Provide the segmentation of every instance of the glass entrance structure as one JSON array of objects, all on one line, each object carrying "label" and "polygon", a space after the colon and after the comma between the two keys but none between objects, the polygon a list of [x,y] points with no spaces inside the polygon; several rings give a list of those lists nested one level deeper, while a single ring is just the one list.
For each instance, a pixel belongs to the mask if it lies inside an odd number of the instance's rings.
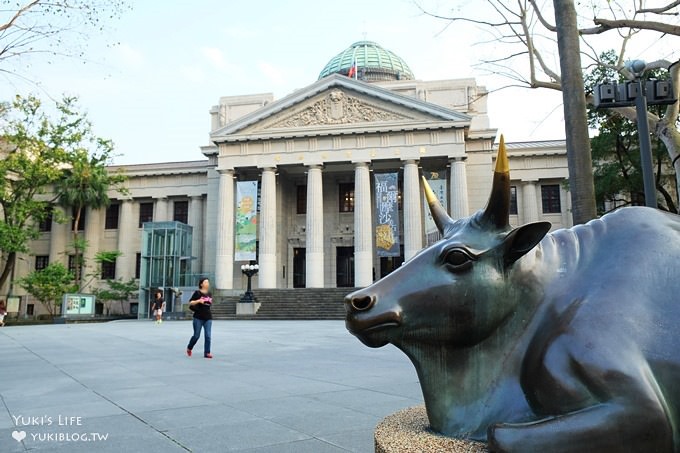
[{"label": "glass entrance structure", "polygon": [[166,303],[166,312],[182,311],[182,303],[181,294],[185,292],[183,288],[195,287],[197,277],[192,272],[192,243],[193,227],[177,221],[167,222],[148,222],[143,225],[138,318],[148,318],[153,297],[157,290],[162,290]]}]

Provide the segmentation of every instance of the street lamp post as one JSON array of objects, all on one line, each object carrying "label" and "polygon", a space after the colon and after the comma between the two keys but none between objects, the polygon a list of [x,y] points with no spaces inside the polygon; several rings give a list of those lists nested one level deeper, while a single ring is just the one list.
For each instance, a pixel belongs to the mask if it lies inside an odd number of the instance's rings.
[{"label": "street lamp post", "polygon": [[253,276],[258,273],[259,269],[259,264],[243,264],[241,268],[242,273],[246,275],[248,279],[247,282],[247,290],[243,295],[240,300],[241,303],[252,303],[257,301],[252,291],[252,287],[251,282]]},{"label": "street lamp post", "polygon": [[650,137],[647,116],[647,103],[646,88],[645,84],[636,72],[636,79],[635,83],[637,94],[635,99],[636,103],[636,110],[640,149],[641,165],[646,206],[650,207],[657,208],[655,176],[654,177]]},{"label": "street lamp post", "polygon": [[641,157],[641,167],[643,179],[646,206],[657,208],[656,188],[651,149],[651,145],[647,115],[647,105],[667,105],[677,102],[671,80],[650,80],[644,81],[642,77],[647,68],[645,62],[641,60],[633,60],[626,64],[627,69],[634,75],[635,79],[621,84],[610,83],[598,84],[595,89],[594,98],[595,108],[614,108],[635,106]]}]

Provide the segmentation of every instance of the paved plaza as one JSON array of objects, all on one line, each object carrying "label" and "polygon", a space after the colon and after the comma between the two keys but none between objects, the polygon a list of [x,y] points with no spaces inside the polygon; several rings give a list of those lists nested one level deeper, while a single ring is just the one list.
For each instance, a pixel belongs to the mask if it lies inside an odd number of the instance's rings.
[{"label": "paved plaza", "polygon": [[107,323],[9,327],[0,329],[0,452],[35,450],[42,452],[261,452],[373,452],[373,428],[382,418],[400,409],[423,403],[415,370],[404,354],[391,346],[379,349],[368,349],[346,331],[342,321],[215,321],[213,325],[213,360],[202,358],[202,338],[189,359],[184,352],[192,328],[189,321],[166,321],[160,326],[148,321],[122,321]]}]

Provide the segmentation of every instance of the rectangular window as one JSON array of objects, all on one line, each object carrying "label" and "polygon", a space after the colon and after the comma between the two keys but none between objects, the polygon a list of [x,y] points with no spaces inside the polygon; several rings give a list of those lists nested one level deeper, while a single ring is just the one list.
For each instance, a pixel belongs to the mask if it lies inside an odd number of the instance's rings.
[{"label": "rectangular window", "polygon": [[339,184],[339,212],[354,212],[354,186],[353,182],[348,184]]},{"label": "rectangular window", "polygon": [[116,278],[115,275],[116,261],[115,259],[109,262],[103,262],[102,265],[101,279],[104,280],[110,279],[112,280]]},{"label": "rectangular window", "polygon": [[554,184],[550,185],[542,185],[541,187],[542,205],[543,213],[547,214],[554,213],[561,213],[560,187],[559,184]]},{"label": "rectangular window", "polygon": [[136,255],[135,270],[135,278],[138,279],[140,278],[141,272],[141,253],[137,253]]},{"label": "rectangular window", "polygon": [[153,217],[154,205],[151,201],[150,203],[140,203],[139,208],[139,228],[143,228],[143,223],[148,222],[153,222]]},{"label": "rectangular window", "polygon": [[111,204],[106,208],[105,223],[105,229],[108,230],[118,229],[119,225],[119,216],[120,204]]},{"label": "rectangular window", "polygon": [[49,256],[45,255],[40,255],[42,256],[35,256],[35,271],[39,271],[47,267],[49,263]]},{"label": "rectangular window", "polygon": [[27,304],[26,309],[26,314],[29,316],[33,316],[34,314],[34,304]]},{"label": "rectangular window", "polygon": [[[86,214],[86,208],[82,208],[81,211],[80,216],[78,220],[78,226],[77,231],[84,231]],[[73,231],[75,226],[77,210],[74,208],[72,211],[72,216],[71,231]]]},{"label": "rectangular window", "polygon": [[297,211],[296,209],[297,214],[306,214],[307,210],[307,185],[298,185],[297,188]]},{"label": "rectangular window", "polygon": [[517,193],[517,187],[515,186],[511,186],[510,189],[510,205],[509,214],[512,215],[516,215],[518,214]]},{"label": "rectangular window", "polygon": [[187,224],[188,224],[188,215],[189,205],[188,201],[175,201],[173,204],[173,220]]},{"label": "rectangular window", "polygon": [[75,255],[69,255],[68,260],[68,269],[71,274],[75,277],[81,278],[82,274],[82,255],[81,255],[79,260],[80,264],[77,268],[76,265],[76,259]]},{"label": "rectangular window", "polygon": [[47,206],[44,217],[39,221],[38,226],[39,232],[50,232],[51,230],[53,215],[53,209],[51,206]]}]

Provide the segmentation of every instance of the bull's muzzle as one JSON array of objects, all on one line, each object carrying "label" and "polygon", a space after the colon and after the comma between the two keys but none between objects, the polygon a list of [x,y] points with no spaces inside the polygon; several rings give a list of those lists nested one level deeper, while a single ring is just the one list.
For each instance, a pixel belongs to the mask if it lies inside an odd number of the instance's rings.
[{"label": "bull's muzzle", "polygon": [[366,311],[370,309],[375,303],[375,296],[364,295],[355,293],[348,295],[345,299],[345,304],[347,312],[350,313],[354,312],[356,313]]}]

